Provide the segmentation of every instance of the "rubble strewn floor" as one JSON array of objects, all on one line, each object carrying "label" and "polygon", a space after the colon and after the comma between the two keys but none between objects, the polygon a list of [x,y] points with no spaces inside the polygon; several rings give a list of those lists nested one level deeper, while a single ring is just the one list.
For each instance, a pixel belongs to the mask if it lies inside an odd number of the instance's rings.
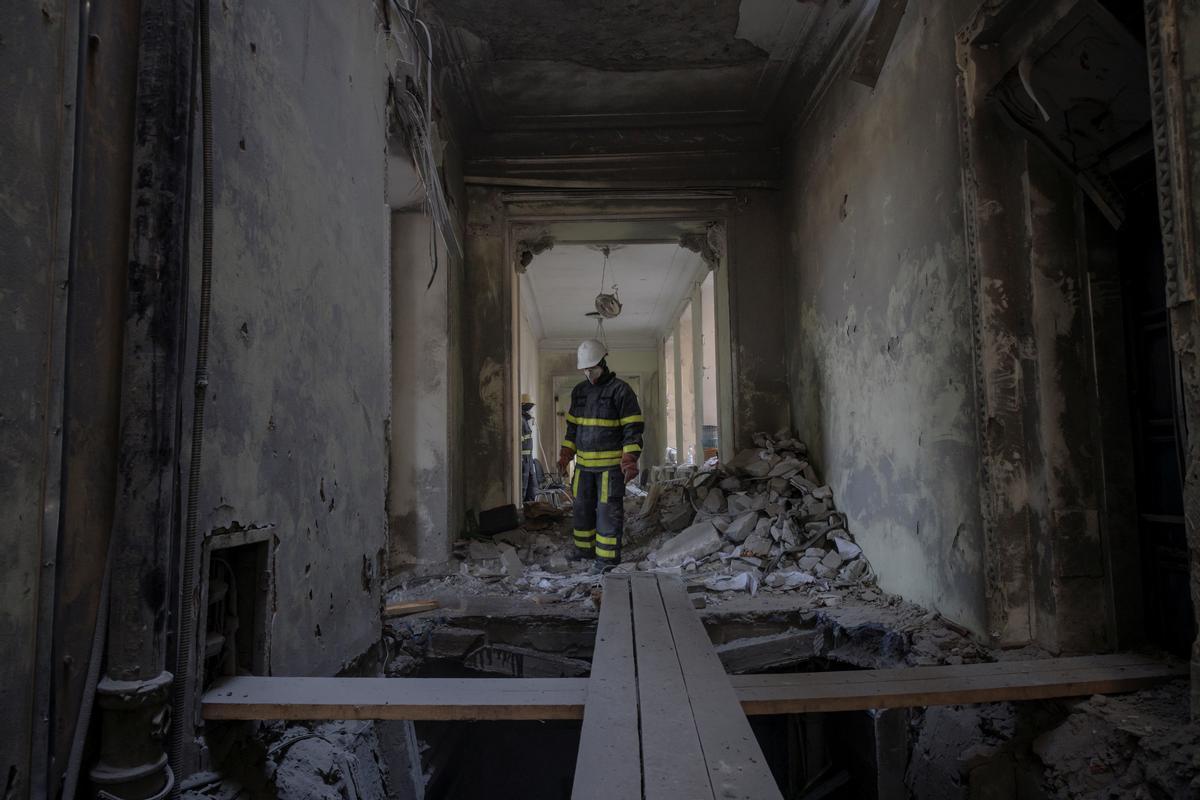
[{"label": "rubble strewn floor", "polygon": [[[754,446],[721,467],[714,464],[626,497],[625,561],[616,570],[673,572],[684,579],[727,672],[734,673],[880,668],[1040,658],[1050,654],[1032,647],[1016,651],[991,650],[954,622],[878,588],[873,570],[807,459],[805,445],[786,435],[756,436]],[[1003,703],[888,711],[897,724],[831,725],[822,764],[834,765],[839,730],[892,731],[889,742],[874,741],[875,752],[897,752],[888,796],[964,800],[975,798],[1200,798],[1200,725],[1188,722],[1185,682],[1131,695],[1082,701]],[[527,507],[522,527],[484,539],[459,541],[455,561],[440,573],[405,578],[387,597],[389,605],[433,600],[438,608],[385,618],[381,672],[389,676],[585,677],[589,672],[603,578],[590,573],[591,562],[568,561],[573,544],[569,511],[538,502]],[[454,723],[386,723],[355,723],[322,726],[264,725],[257,731],[257,780],[286,797],[401,797],[398,785],[457,786],[486,765],[462,750],[470,736],[489,742],[497,728],[457,728]],[[185,795],[192,797],[259,796],[218,781]],[[804,728],[824,742],[821,714]],[[386,762],[404,763],[390,779]],[[546,773],[547,782],[570,777]],[[877,778],[886,784],[882,763]]]},{"label": "rubble strewn floor", "polygon": [[[625,500],[626,520],[621,572],[652,570],[677,573],[687,579],[690,588],[716,593],[709,601],[718,603],[744,591],[752,596],[803,589],[809,592],[840,592],[852,587],[871,587],[875,573],[848,529],[846,516],[836,510],[831,489],[821,483],[807,456],[807,445],[785,433],[755,435],[755,447],[741,452],[726,465],[714,464],[671,481],[654,484],[648,494],[632,487]],[[483,540],[459,541],[455,554],[462,559],[457,573],[432,582],[410,583],[388,596],[389,602],[453,592],[460,595],[519,594],[539,603],[578,602],[591,611],[596,607],[592,594],[602,579],[588,572],[591,563],[568,560],[573,548],[568,510],[536,503],[527,510],[524,527]]]}]

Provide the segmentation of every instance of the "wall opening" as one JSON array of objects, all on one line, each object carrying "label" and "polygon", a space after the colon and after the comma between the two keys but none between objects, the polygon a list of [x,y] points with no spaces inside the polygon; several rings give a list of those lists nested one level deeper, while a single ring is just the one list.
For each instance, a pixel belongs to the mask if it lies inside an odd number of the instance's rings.
[{"label": "wall opening", "polygon": [[212,535],[205,543],[203,564],[205,593],[204,629],[201,681],[205,689],[218,679],[227,676],[269,674],[270,623],[273,591],[272,551],[273,537],[269,530],[259,529]]}]

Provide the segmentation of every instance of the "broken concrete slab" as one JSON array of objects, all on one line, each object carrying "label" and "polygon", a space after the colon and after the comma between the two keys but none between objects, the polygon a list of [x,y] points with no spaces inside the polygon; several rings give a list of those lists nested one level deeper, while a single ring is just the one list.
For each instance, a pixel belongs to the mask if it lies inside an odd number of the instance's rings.
[{"label": "broken concrete slab", "polygon": [[524,572],[524,565],[520,558],[513,547],[501,544],[498,548],[500,552],[500,560],[505,573],[510,577],[520,577]]},{"label": "broken concrete slab", "polygon": [[720,548],[722,542],[720,533],[709,520],[693,525],[665,542],[656,552],[651,554],[651,561],[661,566],[671,567],[680,566],[689,559],[699,559],[711,554]]},{"label": "broken concrete slab", "polygon": [[724,532],[724,536],[729,542],[742,543],[754,532],[759,520],[759,511],[749,511],[734,519],[727,527]]},{"label": "broken concrete slab", "polygon": [[839,554],[846,560],[850,560],[858,557],[862,552],[861,547],[845,538],[834,536],[832,531],[829,535],[833,540]]},{"label": "broken concrete slab", "polygon": [[814,631],[790,629],[780,634],[738,639],[718,646],[714,649],[729,674],[753,673],[797,664],[814,657]]},{"label": "broken concrete slab", "polygon": [[500,555],[499,550],[496,545],[491,542],[475,541],[470,541],[468,547],[468,556],[473,561],[479,561],[499,559]]}]

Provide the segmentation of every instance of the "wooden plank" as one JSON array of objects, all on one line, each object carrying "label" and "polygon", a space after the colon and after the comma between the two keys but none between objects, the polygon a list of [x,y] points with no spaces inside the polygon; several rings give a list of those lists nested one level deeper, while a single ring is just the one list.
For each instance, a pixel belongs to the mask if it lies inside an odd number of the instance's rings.
[{"label": "wooden plank", "polygon": [[383,617],[388,618],[409,615],[437,609],[441,606],[437,600],[423,600],[421,601],[412,601],[389,604],[384,607]]},{"label": "wooden plank", "polygon": [[752,800],[782,799],[782,795],[715,650],[680,581],[668,575],[659,575],[658,583],[688,694],[711,784],[716,797]]},{"label": "wooden plank", "polygon": [[574,800],[642,798],[641,743],[639,736],[637,682],[632,616],[630,579],[626,576],[605,577],[591,673],[588,684],[572,794]]},{"label": "wooden plank", "polygon": [[[877,708],[1026,700],[1134,691],[1187,675],[1187,668],[1138,655],[1112,655],[1016,662],[817,673],[735,676],[729,678],[745,712],[750,715],[861,710]],[[203,712],[205,719],[399,719],[422,720],[485,719],[584,719],[589,679],[260,678],[240,677],[223,680],[203,697]]]},{"label": "wooden plank", "polygon": [[656,578],[652,575],[644,574],[631,577],[639,697],[644,797],[648,800],[681,800],[712,799],[714,795],[682,672]]},{"label": "wooden plank", "polygon": [[1144,665],[1166,666],[1165,662],[1139,654],[1121,653],[1087,656],[935,666],[901,667],[885,669],[786,673],[730,676],[736,687],[768,686],[777,687],[793,683],[800,686],[819,684],[878,683],[882,681],[903,681],[942,680],[961,677],[980,677],[1027,673],[1033,671],[1056,672],[1069,670]]},{"label": "wooden plank", "polygon": [[233,677],[221,681],[202,697],[202,717],[212,720],[322,719],[441,720],[526,720],[581,719],[587,688],[587,678],[524,679],[514,678],[331,678]]},{"label": "wooden plank", "polygon": [[[1118,666],[1077,667],[1060,670],[1046,669],[1044,665],[1030,666],[1027,670],[988,675],[959,674],[951,677],[928,679],[918,675],[909,680],[855,680],[838,684],[824,679],[806,686],[796,681],[794,676],[734,676],[732,680],[746,714],[806,713],[1046,699],[1133,691],[1186,675],[1186,668],[1151,662]],[[913,668],[914,673],[931,668]],[[866,673],[846,673],[866,677]]]}]

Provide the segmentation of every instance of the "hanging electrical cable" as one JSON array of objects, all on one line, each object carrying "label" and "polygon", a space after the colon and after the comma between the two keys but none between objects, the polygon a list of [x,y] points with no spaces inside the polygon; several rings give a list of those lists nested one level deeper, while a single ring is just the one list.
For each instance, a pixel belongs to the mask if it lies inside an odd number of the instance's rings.
[{"label": "hanging electrical cable", "polygon": [[[426,210],[443,240],[452,259],[462,259],[464,251],[439,172],[439,167],[433,141],[434,123],[432,113],[433,73],[433,46],[431,33],[425,22],[416,17],[415,11],[403,7],[398,0],[391,0],[391,4],[412,33],[418,49],[422,50],[425,88],[423,101],[414,90],[416,84],[399,89],[394,82],[389,84],[389,104],[396,114],[404,131],[410,152],[426,194]],[[431,252],[433,268],[427,288],[431,287],[438,271],[438,253],[435,245]],[[417,67],[416,81],[421,80],[421,68]],[[423,33],[426,47],[421,47],[420,39]]]},{"label": "hanging electrical cable", "polygon": [[[176,670],[190,669],[195,636],[197,611],[195,601],[198,499],[208,379],[208,363],[213,257],[213,230],[214,208],[213,165],[212,90],[209,36],[209,0],[199,0],[196,7],[201,97],[202,172],[201,267],[197,352],[194,373],[194,393],[188,478],[180,580],[180,614],[176,653]],[[185,729],[191,728],[185,717],[191,685],[184,674],[177,674],[173,687],[172,710],[175,721],[170,728],[169,758],[174,775],[182,770]]]}]

